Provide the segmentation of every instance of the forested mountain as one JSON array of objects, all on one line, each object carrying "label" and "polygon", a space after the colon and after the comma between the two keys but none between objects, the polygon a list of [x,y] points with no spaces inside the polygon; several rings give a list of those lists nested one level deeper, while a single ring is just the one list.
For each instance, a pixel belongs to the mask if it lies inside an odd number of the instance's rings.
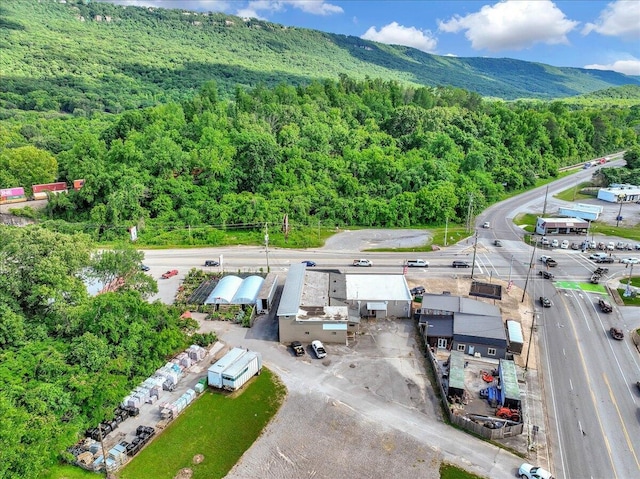
[{"label": "forested mountain", "polygon": [[423,86],[452,85],[487,96],[506,99],[565,97],[623,84],[640,84],[638,79],[614,72],[558,67],[509,59],[461,58],[431,55],[408,47],[380,44],[354,37],[288,27],[254,19],[246,20],[233,16],[115,5],[77,0],[5,0],[0,5],[0,50],[2,54],[2,81],[0,85],[0,104],[4,109],[51,110],[80,114],[96,111],[116,112],[188,97],[206,81],[215,80],[223,96],[231,95],[237,85],[252,87],[259,85],[273,86],[281,82],[298,85],[346,74],[354,79],[378,78]]}]

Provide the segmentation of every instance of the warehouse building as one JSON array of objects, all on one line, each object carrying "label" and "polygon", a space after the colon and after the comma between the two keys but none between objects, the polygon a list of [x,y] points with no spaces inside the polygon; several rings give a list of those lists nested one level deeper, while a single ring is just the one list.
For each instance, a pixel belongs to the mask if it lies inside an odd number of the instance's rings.
[{"label": "warehouse building", "polygon": [[597,198],[601,200],[613,203],[620,203],[618,202],[627,203],[636,202],[640,201],[640,187],[635,185],[625,184],[613,184],[606,188],[599,189]]},{"label": "warehouse building", "polygon": [[329,343],[338,343],[347,344],[349,338],[354,336],[358,330],[361,317],[383,317],[410,318],[412,298],[404,275],[366,274],[343,274],[339,272],[308,270],[304,263],[290,265],[277,313],[279,325],[279,342],[286,343],[293,341],[309,342],[316,339]]},{"label": "warehouse building", "polygon": [[538,217],[536,224],[536,233],[542,235],[567,234],[586,234],[589,227],[589,222],[579,218],[544,218]]}]

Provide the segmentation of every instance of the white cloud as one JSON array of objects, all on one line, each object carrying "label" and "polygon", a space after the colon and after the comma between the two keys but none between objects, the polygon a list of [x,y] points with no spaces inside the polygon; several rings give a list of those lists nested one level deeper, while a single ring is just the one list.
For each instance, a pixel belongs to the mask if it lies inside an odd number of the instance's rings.
[{"label": "white cloud", "polygon": [[625,74],[627,75],[640,76],[640,60],[634,59],[628,60],[618,60],[610,64],[606,65],[596,64],[586,65],[583,67],[587,69],[606,70],[610,70]]},{"label": "white cloud", "polygon": [[153,7],[171,9],[179,9],[195,11],[220,11],[225,12],[230,10],[230,2],[221,0],[98,0],[121,5],[136,6]]},{"label": "white cloud", "polygon": [[429,30],[421,30],[414,27],[404,27],[396,22],[392,22],[378,30],[372,26],[361,36],[361,38],[387,44],[403,45],[415,48],[427,52],[434,52],[438,41]]},{"label": "white cloud", "polygon": [[600,14],[598,20],[594,23],[587,23],[582,32],[585,36],[592,31],[603,35],[619,37],[627,39],[636,40],[640,38],[640,2],[636,1],[622,1],[620,0],[609,4]]},{"label": "white cloud", "polygon": [[328,3],[323,0],[255,0],[248,2],[247,7],[237,10],[236,15],[243,17],[249,16],[259,18],[261,17],[261,12],[265,12],[266,16],[270,13],[281,11],[286,9],[286,7],[292,7],[300,10],[305,13],[324,16],[341,13],[344,13],[341,7]]},{"label": "white cloud", "polygon": [[556,44],[568,44],[567,34],[575,28],[579,22],[567,19],[563,12],[559,9],[549,0],[506,0],[492,5],[485,5],[477,12],[462,17],[457,15],[447,21],[439,21],[439,29],[444,32],[453,33],[465,31],[466,38],[471,41],[472,47],[477,50],[485,49],[490,51],[517,50],[528,48],[537,43]]}]

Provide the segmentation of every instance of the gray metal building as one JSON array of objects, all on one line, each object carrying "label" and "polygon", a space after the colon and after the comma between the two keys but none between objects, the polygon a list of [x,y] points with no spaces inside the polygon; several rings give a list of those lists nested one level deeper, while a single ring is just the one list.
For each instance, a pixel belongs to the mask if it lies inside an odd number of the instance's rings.
[{"label": "gray metal building", "polygon": [[422,307],[416,312],[421,330],[431,348],[440,348],[467,354],[487,357],[502,358],[506,357],[507,341],[505,327],[498,307],[484,302],[457,296],[425,294],[422,301]]}]

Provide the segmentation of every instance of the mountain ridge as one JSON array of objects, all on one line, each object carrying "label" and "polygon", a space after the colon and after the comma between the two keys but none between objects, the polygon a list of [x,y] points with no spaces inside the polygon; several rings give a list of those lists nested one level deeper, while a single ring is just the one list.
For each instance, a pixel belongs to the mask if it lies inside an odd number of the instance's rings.
[{"label": "mountain ridge", "polygon": [[253,87],[261,83],[270,86],[279,83],[304,84],[345,74],[358,79],[373,77],[421,86],[452,86],[472,91],[484,96],[512,100],[522,98],[552,99],[574,96],[612,87],[630,84],[640,85],[640,80],[616,72],[553,66],[506,58],[454,57],[433,55],[409,47],[376,43],[356,37],[286,26],[255,19],[248,20],[220,13],[204,13],[67,0],[66,4],[50,0],[6,0],[0,10],[1,47],[5,47],[3,85],[0,89],[0,102],[7,109],[76,111],[98,109],[115,112],[186,97],[207,81],[216,80],[223,94],[231,95],[237,86]]}]

